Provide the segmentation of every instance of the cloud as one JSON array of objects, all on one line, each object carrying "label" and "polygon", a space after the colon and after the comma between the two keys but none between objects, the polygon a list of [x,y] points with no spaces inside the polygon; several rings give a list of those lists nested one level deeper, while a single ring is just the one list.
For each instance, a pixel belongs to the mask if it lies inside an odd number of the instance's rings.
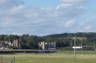
[{"label": "cloud", "polygon": [[[78,25],[80,25],[78,20],[78,16],[79,18],[85,11],[85,9],[79,6],[78,5],[77,3],[80,3],[81,6],[83,5],[81,3],[85,2],[85,0],[61,0],[61,3],[57,6],[53,8],[49,7],[51,8],[44,8],[32,6],[26,6],[21,4],[21,6],[18,2],[20,1],[14,0],[0,0],[1,3],[0,4],[0,6],[3,6],[0,11],[0,23],[1,21],[0,26],[1,31],[2,29],[1,33],[12,33],[23,34],[27,34],[40,35],[52,34],[57,33],[72,32],[76,32],[79,27],[81,27]],[[84,28],[88,29],[90,28],[92,28],[88,26]],[[74,6],[75,3],[77,6]],[[3,12],[2,10],[3,8]]]},{"label": "cloud", "polygon": [[92,28],[92,26],[90,25],[88,25],[84,27],[86,30],[91,30]]},{"label": "cloud", "polygon": [[65,24],[65,28],[66,26],[67,28],[75,24],[76,22],[73,20],[69,20],[71,21],[67,21]]},{"label": "cloud", "polygon": [[59,0],[62,2],[66,4],[78,4],[88,1],[86,0]]},{"label": "cloud", "polygon": [[22,2],[18,0],[0,0],[0,10],[7,10],[11,8],[15,7],[19,5],[19,2]]}]

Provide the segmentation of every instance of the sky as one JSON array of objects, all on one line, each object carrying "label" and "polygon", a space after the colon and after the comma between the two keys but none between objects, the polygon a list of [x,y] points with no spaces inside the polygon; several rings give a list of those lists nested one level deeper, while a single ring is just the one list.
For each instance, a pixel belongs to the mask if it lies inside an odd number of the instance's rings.
[{"label": "sky", "polygon": [[96,4],[96,0],[0,0],[0,34],[16,34],[20,35],[24,34],[28,34],[42,36],[52,34],[68,33],[81,32],[96,32],[96,25],[95,27],[96,23],[96,7],[95,9]]}]

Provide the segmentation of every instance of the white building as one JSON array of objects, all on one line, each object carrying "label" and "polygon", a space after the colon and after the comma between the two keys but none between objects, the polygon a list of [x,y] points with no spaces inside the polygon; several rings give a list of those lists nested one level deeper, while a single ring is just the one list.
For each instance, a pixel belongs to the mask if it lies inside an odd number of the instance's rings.
[{"label": "white building", "polygon": [[39,42],[39,44],[38,44],[40,49],[45,50],[49,50],[56,49],[56,42]]}]

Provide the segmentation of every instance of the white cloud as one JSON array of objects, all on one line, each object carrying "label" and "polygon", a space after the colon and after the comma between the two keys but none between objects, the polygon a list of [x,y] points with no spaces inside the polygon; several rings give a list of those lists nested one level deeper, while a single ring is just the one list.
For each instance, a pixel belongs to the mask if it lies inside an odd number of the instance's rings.
[{"label": "white cloud", "polygon": [[74,20],[69,20],[71,21],[68,21],[65,23],[65,27],[68,27],[66,28],[71,27],[75,24],[76,24],[76,21]]},{"label": "white cloud", "polygon": [[[85,9],[81,8],[80,7],[77,3],[80,3],[79,5],[81,5],[81,1],[82,2],[84,1],[85,3],[85,0],[62,0],[62,3],[57,6],[58,7],[52,8],[43,8],[30,6],[20,5],[16,5],[18,4],[17,0],[0,0],[2,3],[1,2],[0,6],[5,6],[1,8],[5,8],[6,10],[3,9],[3,10],[4,11],[0,10],[0,23],[1,21],[0,29],[2,30],[1,33],[3,32],[6,33],[15,33],[13,32],[20,34],[29,33],[27,34],[43,35],[55,33],[71,32],[73,32],[73,27],[75,31],[80,27],[78,23],[79,23],[77,19],[80,16],[84,13]],[[88,26],[84,28],[89,29],[92,28]],[[75,3],[78,6],[74,6]],[[66,4],[63,3],[67,2],[66,3]]]},{"label": "white cloud", "polygon": [[3,19],[2,17],[2,22],[0,24],[1,27],[6,27],[11,26],[13,21],[12,18],[8,17],[4,17]]},{"label": "white cloud", "polygon": [[58,5],[56,8],[57,10],[61,8],[64,8],[72,6],[72,4],[63,4],[65,3]]},{"label": "white cloud", "polygon": [[5,10],[15,7],[19,5],[20,0],[0,0],[0,10]]},{"label": "white cloud", "polygon": [[88,0],[61,0],[62,2],[67,3],[73,3],[77,4],[78,3],[82,3]]},{"label": "white cloud", "polygon": [[92,28],[92,26],[90,25],[88,25],[83,28],[86,30],[91,30]]}]

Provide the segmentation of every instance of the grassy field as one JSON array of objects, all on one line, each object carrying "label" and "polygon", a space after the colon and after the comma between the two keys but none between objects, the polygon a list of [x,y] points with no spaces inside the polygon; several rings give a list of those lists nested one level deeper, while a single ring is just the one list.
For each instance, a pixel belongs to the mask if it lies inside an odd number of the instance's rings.
[{"label": "grassy field", "polygon": [[[7,61],[8,61],[9,58],[12,58],[14,55],[16,59],[15,61],[17,61],[14,63],[96,63],[96,56],[95,52],[91,51],[84,51],[86,52],[82,51],[78,53],[78,52],[77,50],[78,55],[77,53],[75,57],[73,53],[71,52],[73,51],[65,51],[67,52],[63,51],[65,52],[58,51],[57,53],[53,53],[47,54],[43,53],[45,54],[41,53],[43,54],[34,54],[32,53],[28,54],[30,53],[26,54],[27,53],[23,54],[25,53],[19,54],[8,54],[4,55],[6,54],[0,55],[1,56],[2,56],[6,58],[8,58]],[[6,62],[8,63],[10,62],[8,62]]]},{"label": "grassy field", "polygon": [[[78,51],[80,50],[76,50],[76,52],[75,50],[76,54],[96,54],[96,51],[92,51],[82,50]],[[71,51],[73,50],[69,51],[68,51],[61,50],[57,51],[57,53],[61,53],[68,54],[74,54],[74,51]]]}]

